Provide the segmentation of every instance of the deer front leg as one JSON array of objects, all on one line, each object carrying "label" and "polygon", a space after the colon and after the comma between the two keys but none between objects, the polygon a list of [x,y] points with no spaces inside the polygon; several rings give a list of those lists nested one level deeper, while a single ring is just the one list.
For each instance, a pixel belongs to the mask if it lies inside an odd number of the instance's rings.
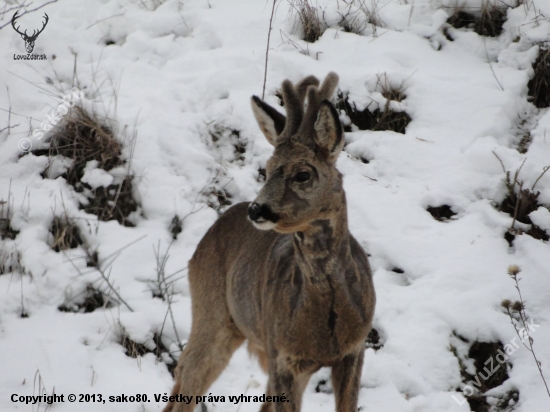
[{"label": "deer front leg", "polygon": [[[207,324],[194,324],[188,344],[181,355],[176,368],[176,381],[170,396],[202,396],[227,365],[233,353],[245,339],[233,330],[227,328],[217,329]],[[195,402],[189,403],[181,402],[168,402],[163,412],[191,412],[196,406]]]},{"label": "deer front leg", "polygon": [[357,407],[361,374],[364,356],[364,347],[359,352],[346,355],[339,363],[332,367],[332,380],[336,402],[336,412],[357,412]]},{"label": "deer front leg", "polygon": [[275,396],[284,396],[287,402],[264,403],[259,412],[295,412],[300,411],[303,393],[311,375],[310,371],[298,371],[286,362],[280,359],[269,362],[269,376],[266,395]]}]

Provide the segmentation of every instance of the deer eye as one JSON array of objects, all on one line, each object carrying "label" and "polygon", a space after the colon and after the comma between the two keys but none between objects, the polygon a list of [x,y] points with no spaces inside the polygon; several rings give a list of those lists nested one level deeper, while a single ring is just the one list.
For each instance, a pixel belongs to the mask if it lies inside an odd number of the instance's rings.
[{"label": "deer eye", "polygon": [[303,172],[299,172],[294,176],[294,180],[299,183],[303,183],[309,180],[310,178],[310,174],[309,172],[301,171]]}]

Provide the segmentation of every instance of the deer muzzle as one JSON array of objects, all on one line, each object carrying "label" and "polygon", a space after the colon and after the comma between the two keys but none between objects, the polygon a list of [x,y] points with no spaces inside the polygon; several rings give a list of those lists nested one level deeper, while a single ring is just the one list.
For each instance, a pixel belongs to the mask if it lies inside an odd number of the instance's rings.
[{"label": "deer muzzle", "polygon": [[268,204],[261,204],[254,202],[249,205],[248,210],[248,217],[252,222],[256,228],[263,230],[269,230],[275,227],[279,219],[279,216],[271,210]]}]

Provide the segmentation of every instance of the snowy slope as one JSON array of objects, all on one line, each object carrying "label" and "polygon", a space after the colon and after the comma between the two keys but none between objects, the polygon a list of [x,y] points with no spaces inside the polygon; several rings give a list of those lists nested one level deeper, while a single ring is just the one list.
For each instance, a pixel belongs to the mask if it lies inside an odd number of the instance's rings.
[{"label": "snowy slope", "polygon": [[[10,401],[11,395],[38,395],[42,384],[48,394],[149,394],[148,403],[57,403],[52,411],[158,411],[164,406],[152,397],[171,390],[172,378],[165,365],[151,353],[136,359],[126,356],[120,339],[121,325],[133,341],[152,346],[153,335],[162,332],[164,344],[177,355],[177,339],[186,340],[190,331],[190,301],[185,270],[174,284],[175,336],[166,301],[153,297],[149,283],[157,278],[156,248],[163,256],[173,239],[168,229],[175,214],[184,219],[183,230],[169,248],[166,275],[185,269],[196,245],[218,214],[207,202],[217,202],[211,191],[227,191],[233,203],[253,199],[262,184],[259,174],[272,150],[257,126],[249,106],[250,95],[261,95],[271,3],[255,0],[136,1],[124,0],[59,1],[21,18],[22,27],[39,27],[44,10],[50,21],[36,41],[34,53],[48,55],[45,61],[14,60],[14,54],[24,54],[24,42],[9,24],[0,31],[0,198],[11,205],[15,238],[2,240],[0,256],[20,256],[20,263],[0,273],[0,411],[30,410],[32,406]],[[295,82],[312,73],[322,79],[331,70],[340,74],[340,88],[362,110],[372,101],[385,102],[375,82],[384,72],[393,84],[402,84],[406,99],[391,104],[413,118],[405,133],[354,130],[346,134],[347,145],[337,164],[345,179],[351,231],[370,255],[378,301],[374,324],[384,343],[380,350],[367,349],[359,402],[362,411],[469,411],[469,403],[459,405],[461,384],[460,362],[450,348],[467,353],[457,335],[471,342],[509,342],[517,335],[500,306],[502,299],[518,299],[507,269],[512,263],[522,267],[520,286],[529,314],[539,326],[532,335],[544,375],[550,379],[550,243],[519,234],[511,247],[504,237],[514,218],[497,207],[507,195],[502,165],[513,174],[525,161],[519,177],[530,188],[550,161],[550,109],[537,109],[527,101],[527,85],[537,53],[537,42],[548,41],[550,2],[540,0],[508,9],[503,33],[497,37],[484,37],[468,29],[447,28],[445,23],[455,2],[382,0],[376,4],[383,28],[366,24],[361,34],[348,33],[336,24],[343,2],[323,1],[329,26],[316,43],[304,43],[287,0],[280,0],[273,20],[265,101],[279,108],[275,92],[286,77]],[[134,180],[135,196],[141,205],[134,217],[135,227],[124,227],[116,221],[103,222],[79,208],[78,196],[63,178],[42,178],[48,157],[21,153],[17,144],[26,137],[36,149],[45,144],[29,134],[29,123],[36,129],[74,85],[84,91],[83,106],[113,120]],[[100,284],[101,274],[87,267],[84,248],[52,251],[51,221],[65,213],[76,221],[89,245],[103,259],[115,254],[110,274],[114,287],[127,304],[85,313],[62,312],[57,307],[83,292],[91,281]],[[521,345],[510,357],[509,379],[489,393],[498,398],[513,390],[519,391],[518,412],[550,411],[550,400],[530,352]],[[261,395],[267,379],[242,347],[236,353],[227,369],[210,390],[213,395]],[[321,370],[312,378],[304,396],[303,411],[334,411],[333,396],[317,384],[329,378],[329,370]],[[550,206],[550,172],[537,181],[538,203]],[[456,215],[446,223],[435,220],[426,208],[450,204]],[[108,184],[112,179],[91,164],[86,178],[93,185]],[[526,153],[518,153],[519,127],[528,127],[533,139]],[[550,213],[541,207],[532,220],[550,233]],[[238,406],[228,402],[205,402],[209,411],[236,411]],[[240,412],[257,411],[260,404],[243,403]],[[236,154],[231,143],[237,139],[245,153]],[[3,16],[0,26],[9,21],[15,9]],[[482,1],[469,1],[466,6],[474,10]]]}]

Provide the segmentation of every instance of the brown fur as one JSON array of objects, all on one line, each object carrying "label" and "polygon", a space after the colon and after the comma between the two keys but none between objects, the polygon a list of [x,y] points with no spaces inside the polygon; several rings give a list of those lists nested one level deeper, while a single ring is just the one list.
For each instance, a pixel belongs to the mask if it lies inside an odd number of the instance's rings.
[{"label": "brown fur", "polygon": [[[331,366],[337,412],[357,412],[357,400],[366,338],[371,328],[375,299],[369,264],[365,253],[348,230],[346,201],[341,176],[335,167],[336,159],[343,146],[343,132],[336,112],[328,101],[337,84],[338,77],[332,72],[318,90],[319,81],[311,75],[294,87],[288,80],[283,83],[283,94],[287,111],[286,118],[256,97],[252,102],[254,113],[262,130],[276,150],[267,165],[267,182],[253,204],[268,207],[271,214],[253,221],[257,227],[274,230],[258,230],[247,217],[248,203],[240,203],[229,209],[209,230],[199,244],[189,264],[189,281],[192,299],[193,324],[189,341],[178,362],[173,395],[203,395],[226,366],[233,352],[247,339],[249,350],[258,356],[261,365],[269,374],[266,395],[285,395],[291,402],[263,404],[261,412],[299,411],[303,391],[312,373],[324,366]],[[166,405],[165,412],[190,412],[195,405],[173,402]],[[303,107],[306,96],[308,103],[304,113]],[[305,172],[309,178],[302,182]]]}]

